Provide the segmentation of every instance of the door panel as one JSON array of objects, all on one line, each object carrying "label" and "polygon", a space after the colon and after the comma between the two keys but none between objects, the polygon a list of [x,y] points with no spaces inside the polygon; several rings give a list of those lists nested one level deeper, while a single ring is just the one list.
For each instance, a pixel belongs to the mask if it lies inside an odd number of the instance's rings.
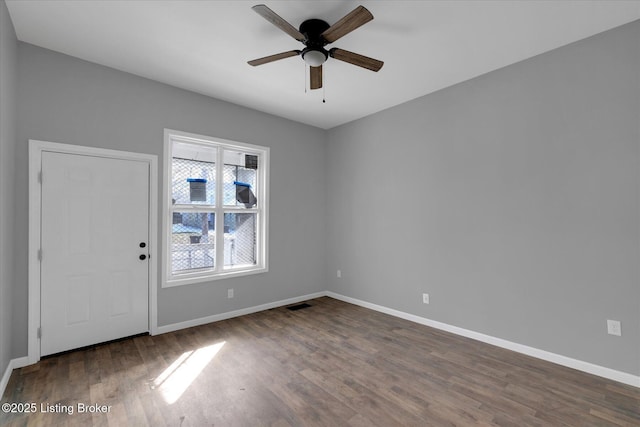
[{"label": "door panel", "polygon": [[148,331],[148,258],[142,261],[138,256],[146,254],[146,249],[140,248],[140,242],[148,243],[149,166],[147,162],[49,152],[43,152],[42,156],[41,279],[41,356]]}]

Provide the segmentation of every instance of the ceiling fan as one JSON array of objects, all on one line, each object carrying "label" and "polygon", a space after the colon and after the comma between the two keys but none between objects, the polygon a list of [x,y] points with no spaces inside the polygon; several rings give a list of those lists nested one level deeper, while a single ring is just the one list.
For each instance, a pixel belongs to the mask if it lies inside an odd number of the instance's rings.
[{"label": "ceiling fan", "polygon": [[325,49],[326,45],[332,43],[373,19],[373,15],[363,6],[359,6],[331,26],[322,19],[310,19],[303,21],[298,30],[265,5],[261,4],[251,7],[255,12],[292,37],[306,45],[303,50],[292,50],[248,61],[249,65],[256,66],[286,58],[300,55],[306,64],[310,65],[310,90],[322,88],[322,65],[329,57],[377,72],[381,69],[384,63],[378,60],[338,48]]}]

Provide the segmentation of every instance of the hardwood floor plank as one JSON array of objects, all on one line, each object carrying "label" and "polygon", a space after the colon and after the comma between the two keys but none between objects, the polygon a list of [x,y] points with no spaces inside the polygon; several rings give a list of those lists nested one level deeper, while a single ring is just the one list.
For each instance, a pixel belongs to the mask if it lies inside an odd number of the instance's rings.
[{"label": "hardwood floor plank", "polygon": [[[37,411],[33,414],[0,412],[0,426],[169,426],[173,427],[232,426],[477,426],[640,426],[640,389],[615,382],[325,297],[308,301],[310,307],[292,312],[283,307],[156,336],[139,336],[45,358],[37,364],[13,371],[2,402],[33,402],[74,407],[74,414]],[[110,406],[109,412],[77,413],[78,403]]]}]

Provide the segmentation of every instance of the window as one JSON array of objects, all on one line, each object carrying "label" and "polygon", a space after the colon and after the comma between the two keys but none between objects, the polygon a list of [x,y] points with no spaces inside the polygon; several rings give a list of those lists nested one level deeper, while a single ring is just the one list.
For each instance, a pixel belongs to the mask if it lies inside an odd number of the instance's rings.
[{"label": "window", "polygon": [[267,205],[269,148],[165,129],[165,169],[164,254],[163,287],[175,286],[267,271]]}]

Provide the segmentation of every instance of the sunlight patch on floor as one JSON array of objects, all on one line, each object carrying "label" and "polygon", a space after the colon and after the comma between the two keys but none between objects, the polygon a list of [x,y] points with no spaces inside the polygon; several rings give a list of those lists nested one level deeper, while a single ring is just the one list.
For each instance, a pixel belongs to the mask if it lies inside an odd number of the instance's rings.
[{"label": "sunlight patch on floor", "polygon": [[207,365],[220,350],[224,346],[225,341],[219,343],[192,351],[185,352],[153,381],[154,389],[159,390],[167,404],[172,404],[176,402]]}]

